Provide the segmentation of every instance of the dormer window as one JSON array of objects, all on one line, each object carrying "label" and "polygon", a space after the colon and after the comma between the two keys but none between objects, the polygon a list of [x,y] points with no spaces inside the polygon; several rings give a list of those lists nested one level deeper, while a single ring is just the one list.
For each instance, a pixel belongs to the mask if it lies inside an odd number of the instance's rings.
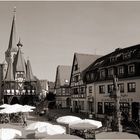
[{"label": "dormer window", "polygon": [[119,66],[118,69],[118,75],[123,75],[124,73],[124,66]]},{"label": "dormer window", "polygon": [[114,75],[114,69],[113,68],[109,68],[108,71],[108,76],[111,77]]},{"label": "dormer window", "polygon": [[125,60],[131,58],[131,52],[128,52],[123,54],[123,59]]},{"label": "dormer window", "polygon": [[89,75],[91,76],[91,80],[95,79],[94,78],[94,73],[93,72]]},{"label": "dormer window", "polygon": [[128,66],[128,74],[134,74],[135,72],[135,65],[133,64],[129,65]]},{"label": "dormer window", "polygon": [[100,73],[100,79],[105,78],[105,70],[101,70]]},{"label": "dormer window", "polygon": [[113,56],[114,57],[110,57],[110,62],[115,62],[117,59],[117,57]]}]

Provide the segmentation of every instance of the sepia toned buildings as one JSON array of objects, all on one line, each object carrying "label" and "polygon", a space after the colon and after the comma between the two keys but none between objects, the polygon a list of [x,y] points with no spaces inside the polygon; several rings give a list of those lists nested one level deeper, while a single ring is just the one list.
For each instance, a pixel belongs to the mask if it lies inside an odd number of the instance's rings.
[{"label": "sepia toned buildings", "polygon": [[[122,116],[127,120],[140,121],[140,95],[139,90],[140,92],[140,73],[139,68],[140,70],[140,45],[136,45],[129,47],[123,49],[119,48],[112,52],[104,56],[81,54],[75,53],[74,55],[72,67],[71,71],[69,87],[70,87],[70,95],[72,111],[75,112],[87,113],[92,114],[99,118],[103,118],[107,115],[112,116],[115,108],[115,103],[114,98],[112,98],[114,86],[113,88],[113,76],[115,75],[118,79],[117,83],[120,91],[121,96],[120,103],[120,108]],[[57,79],[63,80],[58,75],[58,67],[57,69]],[[62,92],[60,90],[59,98],[63,98]],[[58,83],[58,81],[54,83]]]},{"label": "sepia toned buildings", "polygon": [[[121,95],[120,104],[121,113],[124,118],[130,120],[140,120],[140,89],[140,70],[139,72],[140,66],[140,45],[137,45],[122,49],[120,48],[117,49],[113,52],[98,59],[89,66],[84,72],[84,81],[86,84],[88,89],[92,88],[92,89],[93,105],[92,104],[93,111],[97,117],[103,118],[106,115],[111,115],[114,109],[114,99],[110,97],[113,93],[113,75],[115,75],[118,79],[118,85],[120,92]],[[90,94],[90,90],[87,90],[87,94]]]},{"label": "sepia toned buildings", "polygon": [[1,84],[1,95],[0,97],[2,102],[4,103],[13,104],[17,103],[24,104],[34,104],[34,102],[37,96],[37,83],[36,79],[33,74],[31,64],[29,59],[26,61],[25,61],[22,48],[23,48],[23,44],[21,43],[20,38],[18,44],[16,41],[16,30],[15,21],[16,23],[15,16],[15,10],[14,8],[14,12],[12,24],[10,36],[9,43],[8,47],[5,53],[5,60],[2,65],[1,70],[0,68],[1,72],[0,79],[2,79]]},{"label": "sepia toned buildings", "polygon": [[98,58],[100,57],[97,55],[83,54],[75,53],[73,58],[73,62],[72,67],[70,79],[71,96],[71,99],[72,111],[76,112],[83,111],[83,112],[87,111],[87,101],[86,88],[86,84],[84,83],[83,82],[82,74],[83,70],[87,67],[94,61]]},{"label": "sepia toned buildings", "polygon": [[69,84],[70,80],[71,66],[69,66],[59,65],[57,68],[56,74],[55,85],[56,102],[57,107],[68,108],[70,107],[71,103],[70,88]]}]

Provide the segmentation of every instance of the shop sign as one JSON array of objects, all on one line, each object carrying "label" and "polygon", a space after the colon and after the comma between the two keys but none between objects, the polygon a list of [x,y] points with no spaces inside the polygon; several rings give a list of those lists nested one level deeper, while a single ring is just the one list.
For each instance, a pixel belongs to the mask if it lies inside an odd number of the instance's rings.
[{"label": "shop sign", "polygon": [[[120,102],[132,102],[133,100],[133,98],[122,98],[121,97]],[[107,98],[105,99],[100,100],[103,102],[113,102],[114,100],[115,99]]]}]

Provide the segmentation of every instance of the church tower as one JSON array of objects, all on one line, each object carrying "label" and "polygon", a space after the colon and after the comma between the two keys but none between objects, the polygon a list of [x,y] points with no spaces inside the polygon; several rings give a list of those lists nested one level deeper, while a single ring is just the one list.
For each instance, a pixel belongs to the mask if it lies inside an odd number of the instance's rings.
[{"label": "church tower", "polygon": [[16,12],[16,8],[14,8],[13,15],[12,25],[11,30],[9,42],[8,48],[5,53],[5,59],[7,62],[7,64],[10,60],[11,61],[10,59],[12,59],[12,62],[13,62],[15,54],[16,54],[18,50],[16,44],[16,24],[15,26],[16,22],[15,24]]},{"label": "church tower", "polygon": [[11,30],[8,48],[5,53],[5,60],[3,64],[4,65],[3,70],[5,71],[4,76],[4,78],[2,88],[3,92],[2,90],[4,101],[4,103],[15,104],[13,103],[29,104],[33,104],[36,99],[37,93],[37,82],[33,74],[30,62],[29,60],[25,61],[22,50],[23,45],[22,44],[20,40],[20,38],[18,44],[16,42],[16,36],[15,17],[16,10],[14,7],[14,13],[13,17]]}]

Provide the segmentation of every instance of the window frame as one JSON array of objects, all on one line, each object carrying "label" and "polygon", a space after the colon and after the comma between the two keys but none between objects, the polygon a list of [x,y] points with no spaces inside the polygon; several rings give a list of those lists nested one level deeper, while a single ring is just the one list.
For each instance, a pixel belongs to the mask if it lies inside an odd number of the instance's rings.
[{"label": "window frame", "polygon": [[[120,83],[119,82],[118,87],[120,91],[120,93],[124,93],[124,83]],[[120,89],[122,89],[121,86],[122,84],[123,86],[123,90]]]},{"label": "window frame", "polygon": [[[107,84],[108,89],[108,93],[112,93],[113,91],[114,85],[113,84],[109,84],[108,86]],[[110,91],[109,87],[110,89],[110,86],[112,91]]]},{"label": "window frame", "polygon": [[105,78],[106,74],[105,73],[105,69],[101,69],[103,70],[100,70],[100,79],[101,79]]},{"label": "window frame", "polygon": [[118,69],[118,75],[124,75],[124,66],[119,66]]},{"label": "window frame", "polygon": [[93,92],[92,87],[93,86],[89,86],[88,88],[88,92],[91,94]]},{"label": "window frame", "polygon": [[[128,67],[128,74],[134,74],[135,72],[135,64],[129,64]],[[132,68],[132,69],[131,70],[131,68]]]},{"label": "window frame", "polygon": [[[127,84],[127,88],[129,93],[132,92],[136,92],[136,82],[130,82],[128,83]],[[134,86],[134,87],[133,88],[133,86]],[[131,88],[130,89],[130,87],[131,87]]]},{"label": "window frame", "polygon": [[108,68],[108,77],[112,77],[114,74],[114,68]]},{"label": "window frame", "polygon": [[105,85],[99,85],[99,94],[105,94]]}]

